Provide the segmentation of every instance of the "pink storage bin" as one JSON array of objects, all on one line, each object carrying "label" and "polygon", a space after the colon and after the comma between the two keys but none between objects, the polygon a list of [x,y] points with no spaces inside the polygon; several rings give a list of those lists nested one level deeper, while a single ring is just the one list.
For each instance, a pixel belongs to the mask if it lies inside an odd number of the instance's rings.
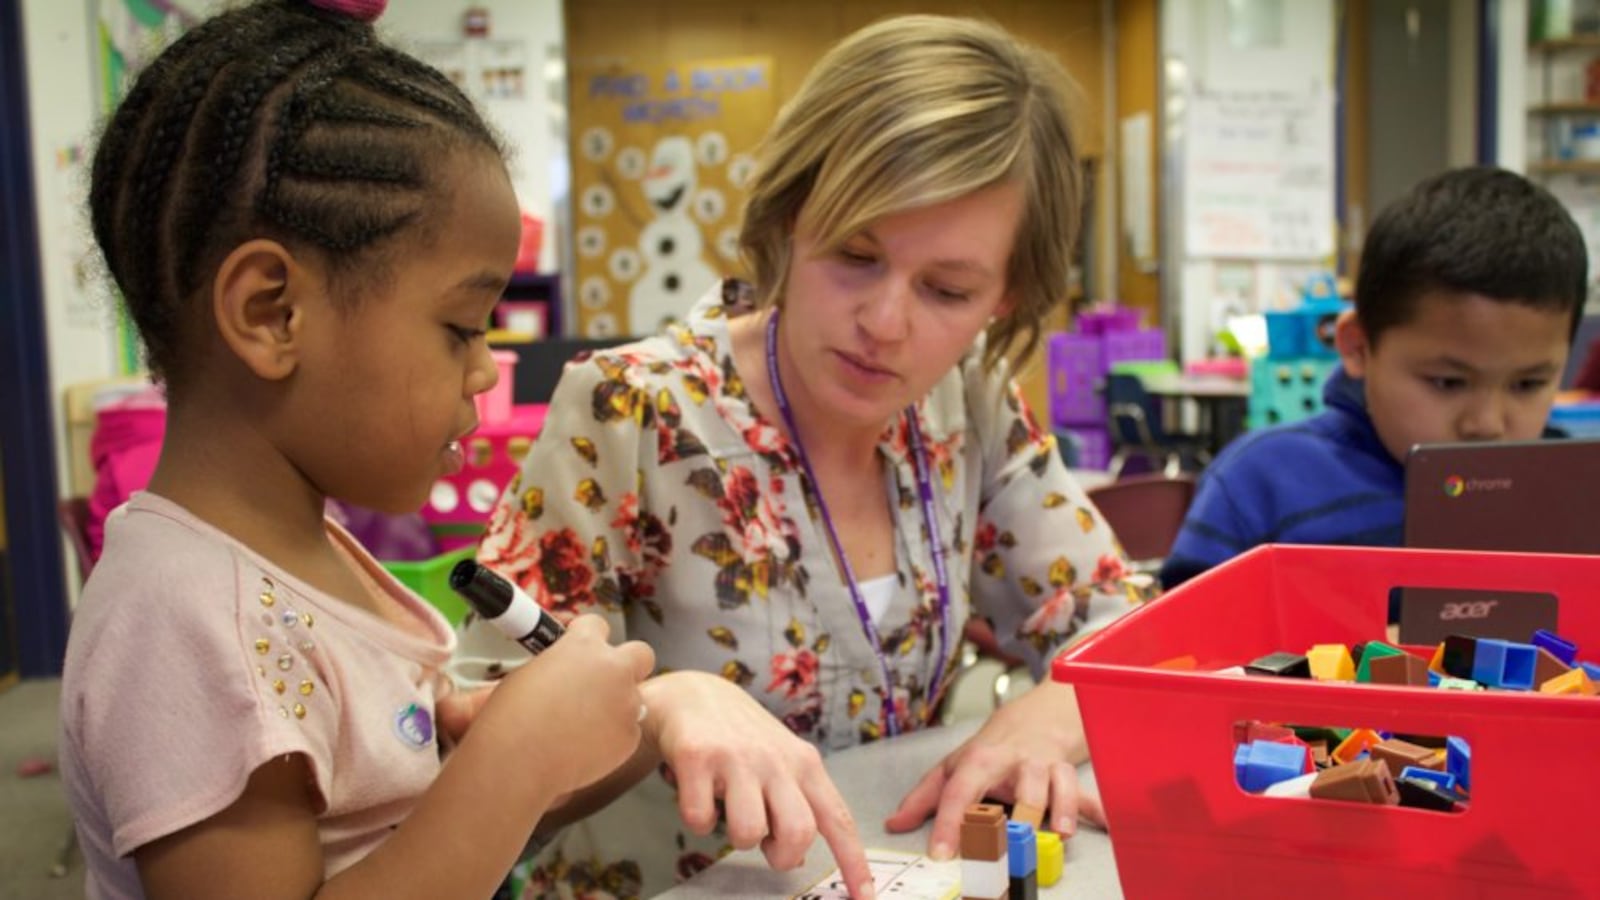
[{"label": "pink storage bin", "polygon": [[491,354],[498,370],[498,379],[496,385],[490,390],[474,397],[480,424],[493,424],[506,422],[512,418],[514,374],[519,357],[515,351],[501,350],[492,350]]},{"label": "pink storage bin", "polygon": [[474,544],[481,537],[494,504],[518,470],[522,459],[541,430],[548,408],[547,404],[514,405],[510,417],[500,422],[484,422],[462,442],[466,460],[462,471],[436,480],[421,514],[433,532],[442,552]]}]

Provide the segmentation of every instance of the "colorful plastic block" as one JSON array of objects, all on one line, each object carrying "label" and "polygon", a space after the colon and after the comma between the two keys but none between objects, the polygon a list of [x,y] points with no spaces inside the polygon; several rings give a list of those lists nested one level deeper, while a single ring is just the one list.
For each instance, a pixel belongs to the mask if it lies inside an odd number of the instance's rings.
[{"label": "colorful plastic block", "polygon": [[1467,792],[1471,790],[1470,776],[1471,754],[1470,746],[1464,739],[1452,736],[1447,739],[1447,761],[1446,770],[1456,778],[1457,785],[1461,791]]},{"label": "colorful plastic block", "polygon": [[1545,649],[1567,666],[1572,666],[1576,657],[1577,651],[1576,645],[1557,634],[1544,629],[1540,629],[1534,632],[1531,642],[1535,646]]},{"label": "colorful plastic block", "polygon": [[1378,760],[1361,760],[1344,765],[1337,766],[1321,771],[1311,785],[1310,794],[1313,798],[1341,800],[1386,805],[1397,805],[1400,799],[1389,768]]},{"label": "colorful plastic block", "polygon": [[1014,878],[1021,877],[1036,870],[1038,865],[1036,840],[1034,829],[1025,823],[1011,821],[1006,824],[1008,867],[1009,875]]},{"label": "colorful plastic block", "polygon": [[1407,767],[1401,770],[1399,777],[1431,781],[1448,790],[1454,791],[1457,783],[1456,777],[1448,772],[1428,768],[1412,767]]},{"label": "colorful plastic block", "polygon": [[1545,647],[1537,647],[1536,654],[1535,675],[1532,683],[1538,688],[1563,674],[1572,670],[1570,666]]},{"label": "colorful plastic block", "polygon": [[1490,687],[1517,690],[1531,690],[1534,686],[1534,679],[1536,664],[1536,652],[1534,646],[1496,639],[1485,638],[1477,640],[1472,679]]},{"label": "colorful plastic block", "polygon": [[1006,853],[1006,820],[1003,808],[999,805],[978,803],[968,806],[964,815],[960,833],[960,856],[964,859],[987,861],[1003,860]]},{"label": "colorful plastic block", "polygon": [[1381,761],[1388,765],[1393,776],[1398,777],[1406,767],[1425,767],[1435,754],[1433,750],[1396,739],[1388,739],[1372,746],[1369,751],[1373,759]]},{"label": "colorful plastic block", "polygon": [[1307,654],[1312,676],[1316,680],[1331,680],[1352,681],[1355,676],[1355,667],[1348,647],[1341,644],[1324,644],[1313,646]]},{"label": "colorful plastic block", "polygon": [[1041,826],[1044,811],[1041,807],[1031,804],[1019,802],[1013,805],[1010,817],[1011,821],[1024,823],[1037,831]]},{"label": "colorful plastic block", "polygon": [[1575,695],[1594,696],[1597,691],[1595,683],[1582,668],[1570,670],[1541,684],[1538,689],[1540,693],[1556,695]]},{"label": "colorful plastic block", "polygon": [[1443,641],[1441,662],[1438,668],[1442,673],[1458,678],[1469,679],[1473,678],[1477,639],[1461,635],[1450,635]]},{"label": "colorful plastic block", "polygon": [[1470,679],[1447,676],[1438,679],[1435,687],[1444,690],[1483,690],[1484,686]]},{"label": "colorful plastic block", "polygon": [[1381,740],[1377,733],[1370,729],[1356,729],[1337,745],[1332,754],[1333,759],[1340,764],[1348,764],[1354,761],[1362,754],[1368,751]]},{"label": "colorful plastic block", "polygon": [[1252,793],[1259,792],[1272,784],[1290,779],[1312,770],[1313,766],[1308,749],[1302,745],[1280,743],[1269,741],[1255,741],[1248,744],[1236,747],[1234,760],[1236,779],[1241,788]]},{"label": "colorful plastic block", "polygon": [[964,814],[960,836],[962,897],[972,900],[996,900],[1005,896],[1009,888],[1009,868],[1007,858],[1006,820],[1003,808],[998,805],[978,803],[968,806]]},{"label": "colorful plastic block", "polygon": [[1037,881],[1037,848],[1034,829],[1027,824],[1013,821],[1007,824],[1009,889],[1008,900],[1036,900],[1038,888]]},{"label": "colorful plastic block", "polygon": [[1036,833],[1038,857],[1038,885],[1045,887],[1053,886],[1061,879],[1064,868],[1064,850],[1059,833],[1041,831]]},{"label": "colorful plastic block", "polygon": [[[1404,652],[1397,655],[1385,655],[1370,659],[1364,658],[1361,665],[1368,670],[1368,677],[1371,683],[1381,684],[1426,686],[1430,684],[1428,662],[1410,653]],[[1359,668],[1357,681],[1361,680]]]},{"label": "colorful plastic block", "polygon": [[1259,658],[1244,666],[1247,674],[1282,677],[1311,678],[1310,663],[1306,656],[1279,651]]},{"label": "colorful plastic block", "polygon": [[1433,782],[1414,778],[1402,777],[1395,780],[1399,803],[1403,807],[1423,809],[1439,812],[1454,812],[1463,797]]},{"label": "colorful plastic block", "polygon": [[1371,665],[1375,659],[1390,657],[1402,657],[1407,655],[1404,650],[1381,642],[1370,642],[1362,646],[1357,666],[1356,677],[1356,682],[1367,683],[1372,682]]}]

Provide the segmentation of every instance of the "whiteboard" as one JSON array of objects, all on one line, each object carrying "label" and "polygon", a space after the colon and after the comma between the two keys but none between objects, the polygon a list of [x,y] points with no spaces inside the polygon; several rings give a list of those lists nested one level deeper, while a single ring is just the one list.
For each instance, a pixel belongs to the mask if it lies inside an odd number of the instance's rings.
[{"label": "whiteboard", "polygon": [[1229,258],[1312,259],[1332,256],[1335,251],[1335,155],[1333,127],[1334,101],[1329,92],[1295,93],[1245,90],[1226,90],[1192,94],[1187,98],[1183,200],[1185,244],[1190,257]]}]

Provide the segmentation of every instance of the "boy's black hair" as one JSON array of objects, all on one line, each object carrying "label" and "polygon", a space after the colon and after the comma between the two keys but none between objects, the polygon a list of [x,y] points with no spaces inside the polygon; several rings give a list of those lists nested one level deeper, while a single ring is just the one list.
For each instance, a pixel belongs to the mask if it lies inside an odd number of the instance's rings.
[{"label": "boy's black hair", "polygon": [[262,0],[211,19],[185,34],[144,70],[107,125],[94,157],[90,202],[95,237],[143,339],[151,373],[171,383],[183,374],[179,346],[203,310],[191,307],[228,251],[247,240],[264,236],[317,252],[334,275],[383,266],[375,251],[385,240],[415,225],[424,225],[437,195],[434,167],[454,147],[477,145],[503,157],[501,145],[465,96],[443,74],[380,42],[370,26],[293,0]]},{"label": "boy's black hair", "polygon": [[1384,209],[1373,223],[1364,244],[1355,292],[1356,314],[1369,341],[1375,344],[1383,332],[1412,320],[1418,300],[1429,291],[1444,290],[1481,295],[1492,299],[1568,313],[1575,333],[1588,292],[1587,252],[1582,234],[1563,206],[1547,191],[1515,173],[1491,167],[1454,169],[1422,181]]}]

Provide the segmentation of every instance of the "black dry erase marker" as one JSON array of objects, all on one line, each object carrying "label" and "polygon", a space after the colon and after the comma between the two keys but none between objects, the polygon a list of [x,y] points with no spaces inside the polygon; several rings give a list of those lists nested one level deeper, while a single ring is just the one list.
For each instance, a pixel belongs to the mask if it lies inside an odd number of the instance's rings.
[{"label": "black dry erase marker", "polygon": [[465,599],[474,610],[505,634],[518,642],[534,655],[550,647],[564,632],[563,626],[515,584],[471,559],[464,559],[452,569],[449,580],[452,588]]}]

